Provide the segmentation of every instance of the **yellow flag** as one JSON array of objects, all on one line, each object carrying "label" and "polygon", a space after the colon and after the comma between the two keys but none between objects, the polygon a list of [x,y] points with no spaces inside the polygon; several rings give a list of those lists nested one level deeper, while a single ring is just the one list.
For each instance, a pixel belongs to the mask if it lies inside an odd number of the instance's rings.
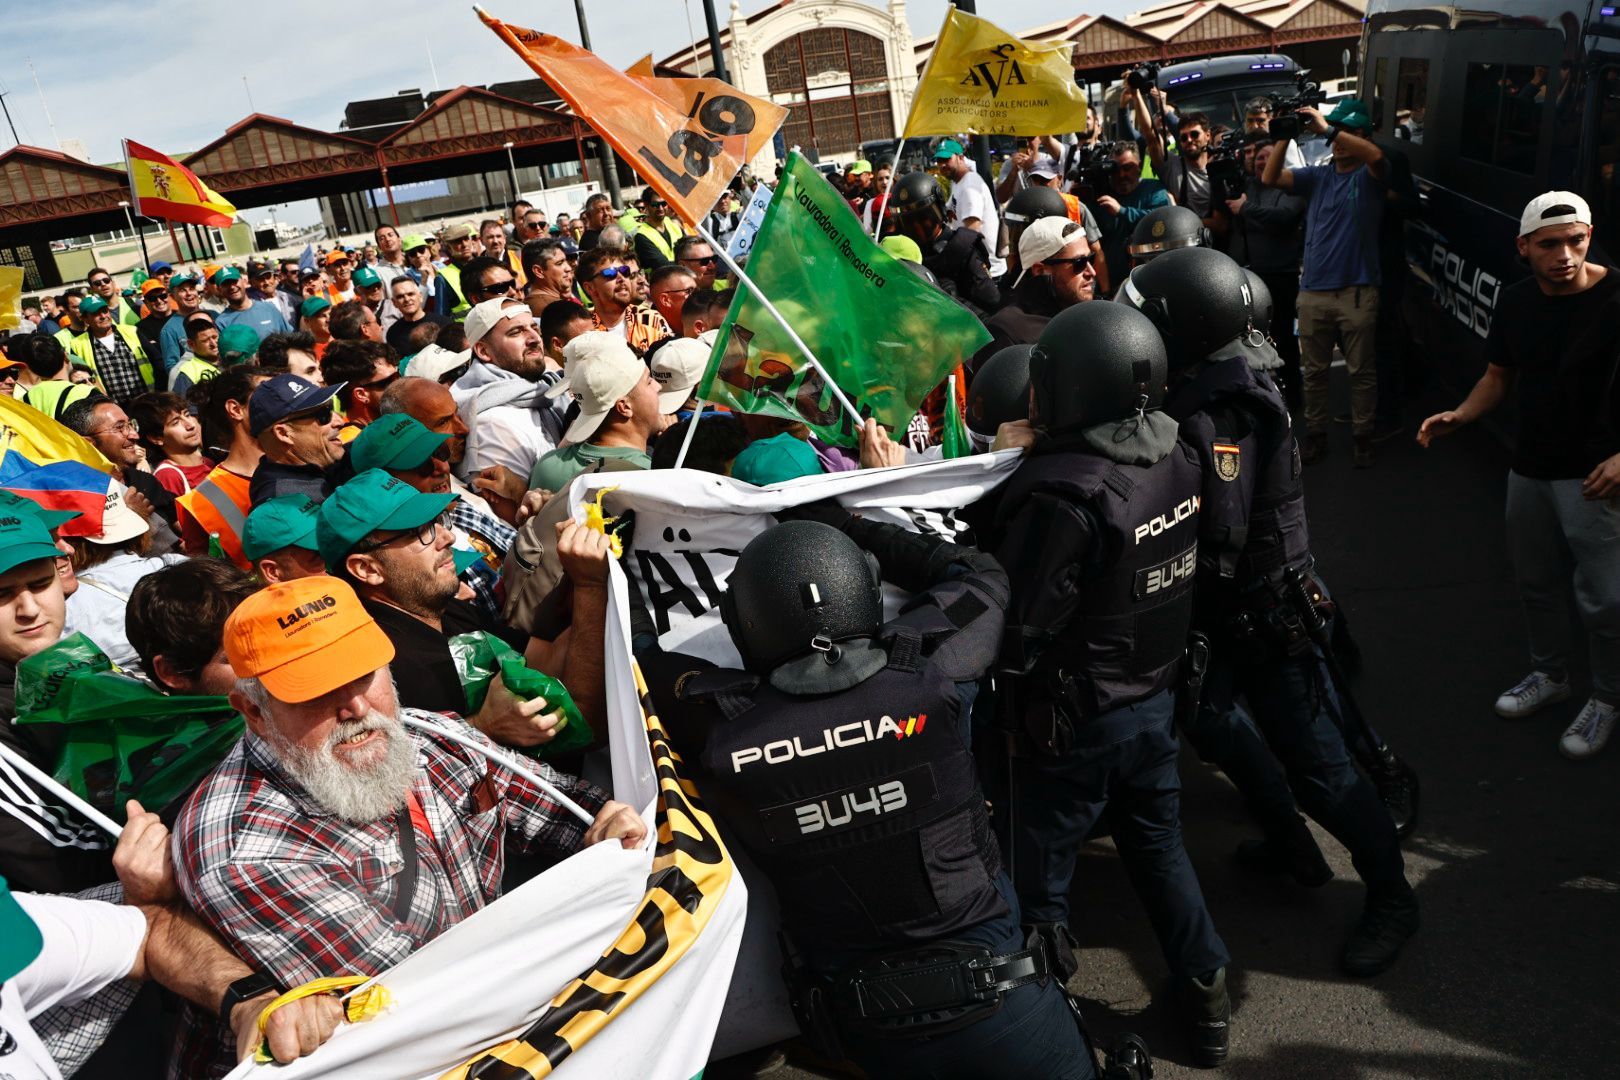
[{"label": "yellow flag", "polygon": [[904,135],[942,135],[970,132],[989,135],[1041,135],[1083,130],[1086,126],[1086,99],[1074,78],[1071,43],[1038,44],[1021,40],[987,21],[950,6],[929,61],[920,80],[904,130]]},{"label": "yellow flag", "polygon": [[0,395],[0,479],[10,478],[14,470],[66,461],[75,461],[107,473],[116,471],[114,466],[89,440],[25,403],[6,395]]},{"label": "yellow flag", "polygon": [[13,330],[21,325],[21,303],[24,273],[21,267],[0,266],[0,329]]}]

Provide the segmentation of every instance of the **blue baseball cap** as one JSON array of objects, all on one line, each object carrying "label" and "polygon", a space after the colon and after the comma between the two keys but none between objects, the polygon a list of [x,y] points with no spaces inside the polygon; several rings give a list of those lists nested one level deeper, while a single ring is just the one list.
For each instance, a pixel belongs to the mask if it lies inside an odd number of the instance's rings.
[{"label": "blue baseball cap", "polygon": [[151,264],[149,268],[149,272],[154,275],[164,272],[172,272],[173,268],[170,264],[164,261],[159,261]]},{"label": "blue baseball cap", "polygon": [[291,416],[314,410],[330,403],[347,383],[340,383],[333,386],[319,386],[297,375],[283,374],[264,382],[252,394],[249,406],[250,431],[255,437],[272,424]]}]

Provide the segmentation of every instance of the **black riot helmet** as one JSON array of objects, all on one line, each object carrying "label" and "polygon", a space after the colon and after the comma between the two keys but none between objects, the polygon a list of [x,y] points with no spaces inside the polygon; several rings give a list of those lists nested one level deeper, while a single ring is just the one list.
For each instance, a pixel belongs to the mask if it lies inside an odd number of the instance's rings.
[{"label": "black riot helmet", "polygon": [[1122,420],[1162,403],[1168,372],[1164,342],[1148,317],[1119,303],[1093,302],[1071,306],[1050,320],[1028,359],[1037,423],[1051,434],[1079,430],[1112,420]]},{"label": "black riot helmet", "polygon": [[1212,246],[1209,232],[1196,212],[1184,206],[1168,205],[1154,209],[1141,219],[1132,232],[1128,246],[1129,253],[1139,263],[1145,263],[1168,251],[1196,247],[1208,248]]},{"label": "black riot helmet", "polygon": [[1022,226],[1044,217],[1067,217],[1067,206],[1062,194],[1053,188],[1032,184],[1013,195],[1002,212],[1002,220],[1012,226]]},{"label": "black riot helmet", "polygon": [[789,660],[817,649],[826,652],[837,642],[873,636],[883,622],[881,586],[876,562],[841,530],[821,522],[796,520],[774,525],[748,543],[738,558],[720,603],[722,617],[747,670],[762,676]]},{"label": "black riot helmet", "polygon": [[1001,424],[1026,419],[1029,413],[1030,355],[1034,348],[1030,343],[1007,346],[993,354],[978,367],[969,385],[967,394],[966,423],[973,432],[985,437],[994,437]]},{"label": "black riot helmet", "polygon": [[1252,328],[1269,337],[1275,316],[1275,304],[1269,288],[1261,277],[1251,269],[1243,268],[1251,291]]},{"label": "black riot helmet", "polygon": [[915,171],[902,176],[893,186],[891,202],[897,213],[904,217],[930,214],[940,221],[944,222],[946,197],[937,179],[927,172]]},{"label": "black riot helmet", "polygon": [[938,277],[925,265],[902,259],[900,264],[936,289],[944,290]]},{"label": "black riot helmet", "polygon": [[1176,249],[1132,270],[1115,299],[1145,314],[1163,337],[1171,369],[1194,365],[1249,329],[1252,310],[1252,290],[1244,269],[1223,253],[1207,248]]}]

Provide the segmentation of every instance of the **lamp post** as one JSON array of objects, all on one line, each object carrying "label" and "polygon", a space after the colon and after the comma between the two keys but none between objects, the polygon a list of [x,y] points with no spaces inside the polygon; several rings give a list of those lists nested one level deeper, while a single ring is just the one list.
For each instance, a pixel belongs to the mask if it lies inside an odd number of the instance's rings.
[{"label": "lamp post", "polygon": [[[989,155],[987,136],[975,134],[972,139],[973,147],[972,154],[976,169],[988,185],[994,183]],[[976,0],[951,0],[958,9],[969,14],[976,14]]]},{"label": "lamp post", "polygon": [[729,83],[728,70],[721,46],[718,20],[713,0],[703,0],[703,5],[711,53],[712,76]]},{"label": "lamp post", "polygon": [[508,141],[503,144],[508,160],[509,181],[511,192],[508,206],[515,204],[519,197],[517,176],[513,154],[514,142]]},{"label": "lamp post", "polygon": [[143,227],[136,226],[131,210],[131,203],[127,200],[120,200],[119,205],[124,211],[131,230],[136,233],[141,248],[143,265],[150,266],[150,260],[147,250]]},{"label": "lamp post", "polygon": [[[605,190],[615,209],[622,206],[622,198],[613,151],[604,138],[597,137],[596,141],[600,166],[602,170]],[[583,0],[575,0],[576,11],[582,47],[591,50],[591,44]]]}]

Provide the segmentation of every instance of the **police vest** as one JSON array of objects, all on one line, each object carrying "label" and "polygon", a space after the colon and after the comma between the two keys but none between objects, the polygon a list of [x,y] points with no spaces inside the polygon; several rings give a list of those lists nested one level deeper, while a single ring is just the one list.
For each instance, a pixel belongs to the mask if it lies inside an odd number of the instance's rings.
[{"label": "police vest", "polygon": [[471,306],[466,299],[461,280],[461,268],[452,263],[447,263],[443,266],[438,268],[438,273],[441,279],[450,287],[459,302],[447,313],[458,318],[463,317]]},{"label": "police vest", "polygon": [[[1195,457],[1179,445],[1153,466],[1123,465],[1091,453],[1063,450],[1037,454],[1023,462],[1007,483],[1000,507],[1004,520],[1010,520],[1026,500],[1039,492],[1086,506],[1097,526],[1099,560],[1086,568],[1075,588],[1079,599],[1073,616],[1043,652],[1037,671],[1070,676],[1082,713],[1091,717],[1142,701],[1172,686],[1179,674],[1191,623],[1196,562],[1201,477]],[[1058,588],[1057,582],[1028,582],[1031,588]]]},{"label": "police vest", "polygon": [[[648,238],[663,257],[670,262],[674,262],[674,244],[684,235],[684,231],[678,222],[667,218],[662,229],[653,227],[650,223],[641,222],[631,236]],[[673,235],[666,230],[674,229]]]},{"label": "police vest", "polygon": [[988,275],[989,255],[984,236],[975,229],[960,226],[948,230],[931,249],[924,251],[923,265],[934,274],[944,291],[982,317],[987,313],[985,307],[976,301],[974,294],[978,279],[972,272],[975,261],[983,261]]},{"label": "police vest", "polygon": [[739,680],[740,689],[716,695],[726,718],[710,727],[702,759],[709,779],[704,788],[735,811],[725,817],[772,882],[781,901],[783,925],[803,947],[860,952],[937,940],[1007,913],[993,882],[1001,867],[970,752],[959,733],[957,687],[936,665],[917,656],[920,635],[911,630],[895,637],[888,666],[847,692],[809,697],[790,696],[743,672],[707,673]]},{"label": "police vest", "polygon": [[[154,384],[152,365],[133,326],[114,323],[111,329],[120,336],[129,348],[137,364],[140,375],[149,390]],[[92,371],[96,373],[96,363],[94,357],[94,350],[87,331],[73,337],[68,347],[69,352]]]},{"label": "police vest", "polygon": [[1204,469],[1203,505],[1200,523],[1201,569],[1237,588],[1310,563],[1310,547],[1304,500],[1302,463],[1286,405],[1268,376],[1256,375],[1240,357],[1201,369],[1192,380],[1174,390],[1165,410],[1180,420],[1180,438],[1199,457]]},{"label": "police vest", "polygon": [[177,506],[194,520],[208,536],[216,537],[224,554],[241,569],[250,571],[253,567],[242,549],[241,538],[246,518],[251,509],[250,492],[251,479],[239,476],[222,467],[216,467],[201,484],[176,500]]}]

